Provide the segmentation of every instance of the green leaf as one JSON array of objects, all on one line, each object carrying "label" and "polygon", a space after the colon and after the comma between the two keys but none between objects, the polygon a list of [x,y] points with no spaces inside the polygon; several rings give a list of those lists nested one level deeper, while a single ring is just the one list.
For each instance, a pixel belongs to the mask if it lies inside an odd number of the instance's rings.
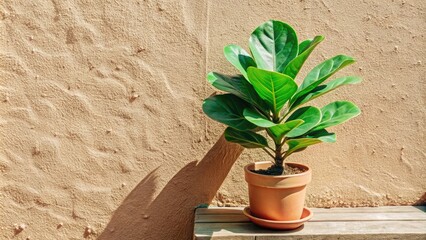
[{"label": "green leaf", "polygon": [[344,67],[355,62],[353,58],[343,55],[338,55],[334,57],[323,62],[312,69],[305,78],[296,93],[293,97],[290,102],[292,104],[300,97],[308,93],[316,87],[322,83],[335,73]]},{"label": "green leaf", "polygon": [[202,108],[203,108],[204,113],[212,119],[229,126],[241,130],[247,130],[256,128],[256,126],[248,121],[244,118],[243,113],[244,108],[249,107],[249,104],[236,96],[229,94],[220,95],[212,96],[204,100]]},{"label": "green leaf", "polygon": [[292,154],[292,153],[303,150],[307,147],[314,144],[320,143],[323,142],[319,139],[311,138],[299,138],[295,139],[290,139],[286,141],[287,146],[288,144],[288,149],[285,154],[284,157],[285,158]]},{"label": "green leaf", "polygon": [[314,83],[324,79],[324,80],[332,75],[342,68],[350,64],[355,62],[356,61],[352,58],[348,56],[342,55],[338,55],[334,57],[323,62],[312,69],[305,78],[303,82],[299,88],[304,89]]},{"label": "green leaf", "polygon": [[348,77],[344,77],[333,80],[326,84],[318,86],[308,93],[304,94],[306,95],[301,96],[297,99],[295,101],[290,107],[290,111],[294,108],[327,93],[341,86],[351,84],[356,84],[362,81],[363,80],[359,77],[355,76],[346,76]]},{"label": "green leaf", "polygon": [[289,147],[284,156],[284,158],[288,157],[290,155],[295,152],[301,151],[307,148],[308,146],[316,144],[322,142],[334,143],[336,141],[336,137],[335,133],[330,133],[324,129],[321,130],[315,131],[314,131],[307,134],[302,137],[287,140],[286,143]]},{"label": "green leaf", "polygon": [[227,60],[240,71],[243,76],[247,79],[248,79],[247,74],[246,72],[247,68],[251,66],[256,67],[256,63],[248,53],[238,45],[230,44],[232,45],[227,45],[224,49],[224,54]]},{"label": "green leaf", "polygon": [[337,101],[329,104],[325,106],[321,109],[322,117],[321,122],[312,130],[320,130],[329,127],[337,125],[347,121],[352,118],[353,118],[361,113],[360,109],[353,103],[348,101]]},{"label": "green leaf", "polygon": [[295,137],[300,136],[306,133],[316,126],[321,120],[321,113],[320,109],[310,106],[306,106],[308,107],[303,107],[297,110],[288,118],[286,122],[288,122],[292,120],[300,119],[304,121],[304,123],[287,133],[286,137]]},{"label": "green leaf", "polygon": [[309,46],[312,43],[313,39],[309,39],[302,41],[299,45],[299,50],[298,55],[299,55],[305,51]]},{"label": "green leaf", "polygon": [[297,127],[304,123],[304,121],[300,119],[295,120],[289,121],[288,122],[276,125],[277,126],[273,126],[268,129],[273,136],[275,142],[277,143],[281,143],[282,140],[285,135],[292,130]]},{"label": "green leaf", "polygon": [[241,131],[228,127],[225,131],[225,139],[228,141],[240,144],[241,145],[246,148],[261,148],[266,147],[268,146],[266,138],[261,135],[255,133],[250,131]]},{"label": "green leaf", "polygon": [[278,115],[279,112],[284,105],[293,95],[297,90],[297,85],[292,78],[286,75],[279,73],[260,69],[252,67],[248,67],[248,76],[254,88],[261,98],[267,102],[274,115]]},{"label": "green leaf", "polygon": [[283,72],[288,63],[298,55],[298,42],[296,33],[292,27],[285,23],[279,21],[271,20],[264,23],[254,30],[250,37],[249,44],[251,52],[256,62],[258,68],[279,72]]},{"label": "green leaf", "polygon": [[323,142],[333,143],[336,142],[336,135],[335,133],[331,133],[325,130],[326,129],[321,129],[321,130],[310,132],[304,136],[307,138],[313,138],[321,140]]},{"label": "green leaf", "polygon": [[268,106],[266,102],[262,99],[259,96],[251,84],[245,79],[241,75],[235,76],[228,76],[218,73],[214,72],[210,72],[207,76],[207,80],[215,87],[220,90],[233,94],[253,105],[265,112],[268,112]]},{"label": "green leaf", "polygon": [[252,108],[245,108],[243,112],[244,117],[250,122],[256,125],[256,126],[268,128],[277,125],[268,119],[268,118],[261,114],[259,112]]},{"label": "green leaf", "polygon": [[283,73],[295,79],[296,75],[298,74],[304,63],[311,53],[315,48],[318,44],[324,40],[324,36],[317,36],[311,41],[310,42],[308,46],[301,45],[304,48],[303,51],[299,53],[299,55],[290,62],[289,63],[286,67]]}]

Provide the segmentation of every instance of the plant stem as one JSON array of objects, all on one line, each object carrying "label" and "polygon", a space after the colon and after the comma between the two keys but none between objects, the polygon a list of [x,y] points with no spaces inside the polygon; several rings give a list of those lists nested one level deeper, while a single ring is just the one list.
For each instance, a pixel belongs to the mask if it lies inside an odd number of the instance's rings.
[{"label": "plant stem", "polygon": [[254,108],[259,114],[260,114],[267,118],[269,118],[268,114],[263,111],[262,108],[261,108],[257,106]]},{"label": "plant stem", "polygon": [[274,155],[267,150],[266,148],[262,148],[267,154],[273,158],[274,158]]},{"label": "plant stem", "polygon": [[275,144],[275,155],[274,159],[275,161],[275,165],[282,167],[283,167],[283,158],[281,154],[282,146],[281,144]]},{"label": "plant stem", "polygon": [[280,116],[280,112],[273,112],[272,115],[272,120],[273,122],[278,124],[279,122]]},{"label": "plant stem", "polygon": [[275,152],[275,150],[268,146],[265,147],[267,148],[273,152]]}]

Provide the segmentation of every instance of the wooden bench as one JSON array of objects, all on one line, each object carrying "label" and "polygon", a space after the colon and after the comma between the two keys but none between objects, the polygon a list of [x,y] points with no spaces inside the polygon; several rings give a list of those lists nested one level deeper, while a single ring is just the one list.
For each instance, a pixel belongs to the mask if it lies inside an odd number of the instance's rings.
[{"label": "wooden bench", "polygon": [[411,239],[426,240],[426,206],[397,206],[395,207],[371,207],[349,208],[334,208],[328,209],[316,208],[312,208],[313,216],[311,220],[298,229],[289,231],[279,231],[264,229],[257,226],[250,222],[242,213],[242,208],[221,208],[217,207],[203,208],[196,209],[195,220],[194,239],[201,240],[205,240],[209,239],[216,240],[266,240],[289,239],[387,239]]}]

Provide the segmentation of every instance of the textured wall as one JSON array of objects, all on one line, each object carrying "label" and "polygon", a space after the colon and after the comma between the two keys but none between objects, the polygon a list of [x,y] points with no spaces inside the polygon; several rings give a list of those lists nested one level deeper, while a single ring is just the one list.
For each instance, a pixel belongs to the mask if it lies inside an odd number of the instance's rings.
[{"label": "textured wall", "polygon": [[[224,44],[235,43],[247,48],[248,35],[260,23],[271,18],[285,21],[294,26],[301,39],[310,38],[317,34],[325,35],[326,39],[315,51],[300,76],[321,61],[340,53],[354,56],[359,62],[339,74],[356,74],[365,78],[362,84],[341,89],[314,102],[321,106],[332,100],[350,99],[361,107],[364,114],[346,124],[333,128],[338,137],[337,143],[314,146],[302,153],[293,156],[292,160],[310,165],[314,170],[307,200],[308,206],[369,206],[419,203],[426,190],[425,134],[425,35],[425,2],[420,0],[343,2],[335,0],[305,1],[229,1],[83,1],[6,1],[0,2],[0,239],[75,239],[89,238],[114,239],[187,239],[191,238],[192,206],[211,200],[242,149],[219,140],[214,152],[205,155],[220,136],[225,127],[206,118],[201,111],[201,101],[214,91],[205,80],[205,73],[212,70],[227,73],[236,72],[221,54]],[[246,188],[241,167],[250,162],[265,159],[261,151],[245,151],[232,168],[213,202],[218,205],[243,205],[247,203]],[[23,232],[13,225],[25,224]]]}]

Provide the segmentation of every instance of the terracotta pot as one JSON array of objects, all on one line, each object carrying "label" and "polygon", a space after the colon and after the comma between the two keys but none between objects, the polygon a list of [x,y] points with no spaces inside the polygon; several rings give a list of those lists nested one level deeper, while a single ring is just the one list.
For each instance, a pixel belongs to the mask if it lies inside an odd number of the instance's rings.
[{"label": "terracotta pot", "polygon": [[311,181],[312,171],[308,166],[297,163],[285,163],[291,166],[305,169],[305,172],[299,174],[279,176],[272,176],[259,174],[249,171],[251,170],[266,169],[273,164],[269,162],[258,162],[247,165],[244,169],[245,171],[245,179],[248,183],[249,193],[250,210],[253,215],[260,218],[265,219],[280,221],[297,220],[301,218],[303,212],[306,189],[306,185]]}]

